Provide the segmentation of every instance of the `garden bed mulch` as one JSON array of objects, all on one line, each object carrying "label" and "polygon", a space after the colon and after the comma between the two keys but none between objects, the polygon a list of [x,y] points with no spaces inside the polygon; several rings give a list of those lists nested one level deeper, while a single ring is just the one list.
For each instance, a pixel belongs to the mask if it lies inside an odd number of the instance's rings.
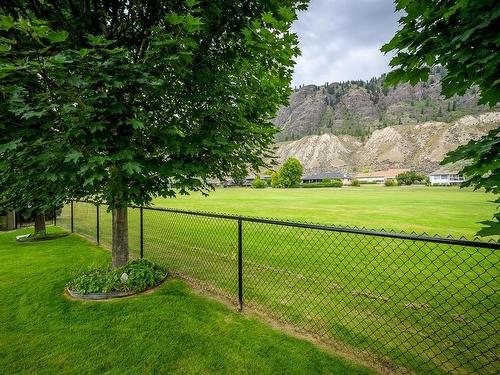
[{"label": "garden bed mulch", "polygon": [[135,295],[151,293],[162,285],[166,280],[168,276],[168,271],[163,278],[155,285],[142,291],[117,292],[103,293],[98,293],[82,294],[75,291],[70,290],[69,288],[65,288],[65,294],[72,299],[76,300],[91,301],[100,301],[135,296]]}]

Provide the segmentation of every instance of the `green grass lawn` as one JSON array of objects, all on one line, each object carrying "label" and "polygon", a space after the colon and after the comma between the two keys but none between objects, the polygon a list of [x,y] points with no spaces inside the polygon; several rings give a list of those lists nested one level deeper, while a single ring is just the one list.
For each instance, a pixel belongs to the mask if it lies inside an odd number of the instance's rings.
[{"label": "green grass lawn", "polygon": [[63,288],[75,272],[93,264],[109,264],[111,254],[79,237],[73,236],[45,242],[20,244],[15,242],[15,235],[28,232],[24,230],[0,234],[0,374],[141,374],[192,373],[317,374],[367,374],[372,372],[318,349],[310,343],[289,336],[277,331],[255,318],[241,315],[220,304],[191,293],[185,283],[178,280],[170,280],[153,294],[105,302],[82,302],[68,300],[63,294]]},{"label": "green grass lawn", "polygon": [[[382,361],[388,360],[420,373],[494,373],[499,321],[499,274],[500,252],[493,250],[410,241],[243,222],[243,276],[245,304],[274,318],[330,340],[371,352]],[[144,210],[144,255],[174,272],[202,283],[205,287],[237,300],[237,224],[234,220],[218,219],[184,214]],[[340,196],[350,197],[352,207],[364,205],[353,198],[370,196],[373,213],[387,193],[384,204],[411,207],[412,198],[431,194],[440,213],[448,206],[454,211],[459,204],[473,216],[474,207],[482,206],[485,214],[489,205],[486,194],[455,189],[433,188],[397,188],[393,190],[372,186],[358,189],[259,190],[230,189],[218,192],[208,198],[194,196],[177,200],[158,200],[157,204],[196,210],[203,210],[285,218],[304,218],[304,212],[296,207],[305,207],[304,200],[319,208],[307,212],[325,215],[308,220],[331,222],[319,202],[337,197],[337,206],[341,204]],[[78,202],[75,206],[75,231],[95,237],[95,206]],[[129,233],[131,250],[137,257],[139,246],[139,213],[137,209],[129,209]],[[101,207],[100,243],[111,244],[111,216]],[[69,226],[69,207],[66,206],[58,222],[65,227]],[[395,226],[411,226],[410,221],[392,219]],[[356,217],[357,208],[345,209],[345,217]],[[439,221],[442,229],[446,228],[446,221],[444,217]],[[467,196],[477,201],[470,207]],[[247,209],[231,207],[231,202]],[[443,205],[446,199],[454,204]],[[391,216],[398,216],[394,208]]]},{"label": "green grass lawn", "polygon": [[236,188],[218,189],[207,197],[197,194],[172,198],[159,198],[155,200],[155,206],[217,212],[303,221],[334,225],[345,225],[365,227],[369,229],[401,230],[420,233],[473,237],[481,226],[478,222],[491,219],[496,209],[496,205],[492,203],[493,195],[456,187],[427,187],[421,186],[399,187],[387,187],[380,185],[363,185],[359,187],[309,189],[262,189]]}]

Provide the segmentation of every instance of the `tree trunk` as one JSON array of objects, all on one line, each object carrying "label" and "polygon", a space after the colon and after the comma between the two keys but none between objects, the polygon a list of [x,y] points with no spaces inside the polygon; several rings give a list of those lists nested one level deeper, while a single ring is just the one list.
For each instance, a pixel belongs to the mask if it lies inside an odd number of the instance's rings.
[{"label": "tree trunk", "polygon": [[46,214],[37,214],[35,217],[35,225],[34,236],[37,237],[45,237],[46,235],[45,215]]},{"label": "tree trunk", "polygon": [[129,257],[128,238],[128,226],[127,207],[123,208],[117,208],[112,211],[112,264],[113,268],[117,268],[125,265],[128,261]]}]

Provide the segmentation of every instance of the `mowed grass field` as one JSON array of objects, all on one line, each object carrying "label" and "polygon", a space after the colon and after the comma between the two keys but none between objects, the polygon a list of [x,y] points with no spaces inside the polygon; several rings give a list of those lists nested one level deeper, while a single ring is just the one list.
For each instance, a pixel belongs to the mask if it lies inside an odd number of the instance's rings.
[{"label": "mowed grass field", "polygon": [[[259,223],[243,222],[243,277],[245,306],[254,308],[273,318],[319,336],[330,342],[344,345],[363,357],[368,352],[378,361],[408,368],[419,373],[495,373],[497,340],[499,332],[499,253],[494,250],[295,228]],[[155,200],[158,206],[256,216],[263,216],[340,225],[354,225],[372,228],[448,234],[472,236],[478,228],[474,223],[492,215],[494,207],[487,194],[450,188],[392,188],[364,186],[360,188],[272,190],[234,189],[218,190],[208,198],[197,195],[175,199]],[[165,266],[170,270],[237,301],[237,221],[185,214],[144,210],[144,256]],[[95,206],[78,202],[75,206],[75,231],[95,237]],[[136,256],[139,248],[139,211],[132,208],[129,212],[129,230],[131,249]],[[111,215],[101,208],[100,242],[109,246],[111,242]],[[65,207],[59,223],[68,229],[69,208]]]},{"label": "mowed grass field", "polygon": [[264,189],[234,188],[218,189],[207,196],[195,193],[188,196],[179,196],[175,198],[159,198],[154,201],[155,206],[265,217],[320,223],[330,225],[345,225],[363,227],[370,229],[379,229],[434,234],[472,238],[482,225],[478,222],[491,219],[496,209],[494,195],[457,187],[431,187],[419,186],[397,187],[386,187],[382,185],[363,185],[356,187],[305,189]]}]

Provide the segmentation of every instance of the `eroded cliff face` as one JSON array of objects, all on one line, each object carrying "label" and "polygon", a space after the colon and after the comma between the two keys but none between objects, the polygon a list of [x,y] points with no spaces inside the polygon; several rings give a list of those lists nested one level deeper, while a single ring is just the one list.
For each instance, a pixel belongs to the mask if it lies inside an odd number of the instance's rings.
[{"label": "eroded cliff face", "polygon": [[341,135],[367,136],[375,130],[389,126],[421,124],[431,121],[438,122],[452,122],[465,115],[476,115],[490,111],[489,107],[477,105],[479,98],[477,89],[468,90],[463,96],[446,99],[440,94],[442,70],[435,70],[430,76],[428,81],[416,85],[402,84],[392,88],[384,88],[384,76],[367,81],[354,81],[338,83],[326,83],[320,86],[310,85],[297,88],[290,97],[289,105],[280,109],[273,123],[282,129],[276,141],[295,140],[307,135],[320,135],[325,133]]},{"label": "eroded cliff face", "polygon": [[316,86],[310,85],[302,88],[291,95],[290,100],[290,106],[281,108],[273,122],[278,126],[287,134],[293,137],[310,134],[313,124],[319,124],[323,115],[327,108],[327,105],[321,92]]},{"label": "eroded cliff face", "polygon": [[294,157],[300,160],[303,164],[307,173],[316,172],[339,171],[352,172],[367,168],[374,170],[380,170],[390,168],[411,168],[419,171],[430,172],[438,168],[446,153],[467,142],[472,139],[477,139],[492,129],[500,126],[500,112],[492,112],[473,116],[465,116],[451,123],[439,122],[427,122],[411,125],[401,125],[386,127],[375,131],[363,141],[361,137],[328,134],[307,136],[295,141],[281,143],[277,144],[276,153],[278,164],[283,163],[288,157]]}]

